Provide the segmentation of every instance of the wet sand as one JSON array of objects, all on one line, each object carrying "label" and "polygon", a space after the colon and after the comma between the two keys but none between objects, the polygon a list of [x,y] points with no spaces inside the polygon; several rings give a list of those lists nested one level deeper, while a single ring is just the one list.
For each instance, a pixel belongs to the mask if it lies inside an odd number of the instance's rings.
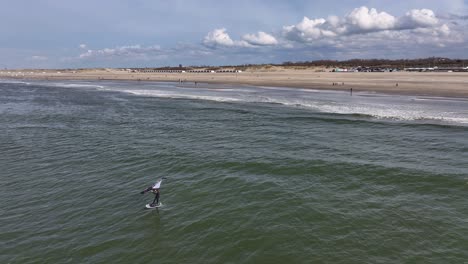
[{"label": "wet sand", "polygon": [[125,71],[112,69],[99,70],[95,69],[74,71],[70,70],[63,71],[59,70],[19,70],[8,73],[4,71],[0,73],[0,78],[40,79],[49,80],[117,80],[152,81],[165,81],[191,83],[214,83],[248,85],[282,87],[290,87],[320,89],[347,90],[372,92],[398,94],[455,97],[468,97],[468,72],[385,72],[381,73],[365,72],[318,72],[314,70],[280,69],[272,70],[250,70],[240,73],[133,73]]}]

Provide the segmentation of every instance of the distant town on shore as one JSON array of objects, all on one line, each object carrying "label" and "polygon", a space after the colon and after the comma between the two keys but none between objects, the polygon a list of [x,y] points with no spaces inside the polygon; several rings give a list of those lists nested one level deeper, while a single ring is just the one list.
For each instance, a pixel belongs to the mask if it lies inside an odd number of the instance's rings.
[{"label": "distant town on shore", "polygon": [[353,59],[340,61],[338,60],[323,60],[303,61],[293,62],[289,61],[278,64],[250,64],[236,65],[214,66],[205,65],[203,66],[184,66],[180,65],[176,67],[171,66],[159,67],[131,68],[128,69],[137,72],[168,72],[172,71],[181,72],[241,72],[249,69],[262,68],[266,69],[274,67],[282,67],[290,69],[299,69],[317,68],[317,71],[331,71],[344,72],[348,71],[357,72],[374,72],[397,71],[416,71],[420,72],[429,71],[441,71],[468,72],[468,59],[456,59],[437,57],[429,57],[431,58],[409,59],[397,59],[393,60],[387,59]]},{"label": "distant town on shore", "polygon": [[[238,73],[249,70],[272,70],[280,68],[291,70],[314,70],[317,72],[385,72],[404,71],[427,72],[468,72],[468,59],[455,59],[439,57],[428,57],[430,58],[408,59],[367,59],[333,60],[323,60],[301,61],[294,62],[288,61],[282,63],[229,65],[217,66],[204,65],[192,66],[184,66],[180,64],[176,66],[150,67],[116,67],[104,68],[100,67],[96,68],[65,68],[59,69],[65,71],[76,71],[94,69],[113,69],[131,72],[150,73],[168,73],[172,72],[203,73]],[[30,69],[35,71],[48,70],[60,70],[58,69]],[[4,71],[12,70],[14,71],[26,69],[13,69],[3,68]]]}]

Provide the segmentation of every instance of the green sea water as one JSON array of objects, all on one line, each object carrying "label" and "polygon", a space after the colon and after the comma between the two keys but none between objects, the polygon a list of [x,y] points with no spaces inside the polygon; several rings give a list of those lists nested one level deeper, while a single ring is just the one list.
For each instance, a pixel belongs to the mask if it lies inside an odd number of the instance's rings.
[{"label": "green sea water", "polygon": [[[2,81],[0,87],[0,263],[468,263],[468,101],[460,99],[392,96],[294,89],[259,87],[240,87],[200,84],[194,87],[165,83],[111,82],[22,82]],[[154,198],[148,193],[141,196],[140,191],[166,176],[161,189],[162,208],[145,211],[144,206]]]}]

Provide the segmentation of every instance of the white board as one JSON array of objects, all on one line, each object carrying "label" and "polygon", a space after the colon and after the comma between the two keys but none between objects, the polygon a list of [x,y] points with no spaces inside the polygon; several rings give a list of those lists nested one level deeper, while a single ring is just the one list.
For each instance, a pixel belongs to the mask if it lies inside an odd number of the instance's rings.
[{"label": "white board", "polygon": [[162,206],[162,203],[160,203],[155,206],[151,206],[151,204],[146,204],[145,208],[148,209],[153,209],[158,208]]}]

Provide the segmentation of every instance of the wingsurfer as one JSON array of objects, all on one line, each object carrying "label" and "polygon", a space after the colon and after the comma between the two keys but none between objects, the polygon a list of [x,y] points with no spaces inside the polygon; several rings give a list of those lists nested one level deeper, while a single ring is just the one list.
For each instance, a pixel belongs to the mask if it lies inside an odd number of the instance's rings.
[{"label": "wingsurfer", "polygon": [[149,205],[153,207],[159,205],[160,192],[160,188],[162,180],[162,179],[160,180],[151,186],[150,186],[140,193],[143,194],[147,192],[152,192],[155,196],[153,202]]}]

